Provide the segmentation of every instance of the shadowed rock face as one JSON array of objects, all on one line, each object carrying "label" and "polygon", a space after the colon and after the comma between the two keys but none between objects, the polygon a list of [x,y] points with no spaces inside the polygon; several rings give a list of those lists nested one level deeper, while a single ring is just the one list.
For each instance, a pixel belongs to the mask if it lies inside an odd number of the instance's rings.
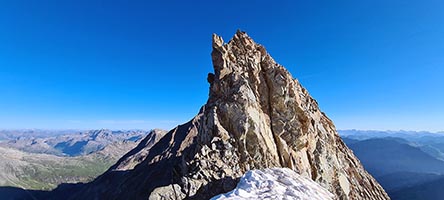
[{"label": "shadowed rock face", "polygon": [[134,169],[134,167],[145,160],[148,155],[151,148],[153,146],[167,133],[166,131],[158,129],[154,129],[133,149],[130,151],[117,161],[117,163],[113,165],[110,169],[110,170],[119,171],[124,171]]},{"label": "shadowed rock face", "polygon": [[165,199],[207,199],[215,195],[232,190],[241,176],[248,170],[275,167],[287,167],[315,181],[335,195],[338,199],[390,199],[382,188],[363,168],[359,161],[340,139],[331,120],[320,110],[317,103],[291,74],[272,59],[263,46],[255,43],[246,33],[238,31],[226,45],[221,37],[214,35],[212,57],[215,74],[209,74],[207,79],[210,84],[209,98],[196,117],[189,122],[174,129],[164,135],[156,143],[140,149],[145,152],[142,161],[132,169],[127,171],[117,171],[112,169],[84,187],[75,195],[75,199]]}]

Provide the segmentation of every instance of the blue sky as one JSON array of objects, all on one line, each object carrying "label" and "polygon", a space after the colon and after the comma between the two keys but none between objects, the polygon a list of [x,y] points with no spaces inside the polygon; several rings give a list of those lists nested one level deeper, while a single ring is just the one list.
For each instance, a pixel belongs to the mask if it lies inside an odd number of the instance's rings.
[{"label": "blue sky", "polygon": [[444,34],[444,2],[403,0],[343,1],[220,1],[116,1],[19,1],[0,2],[0,124],[0,128],[113,128],[171,128],[192,118],[207,99],[208,87],[206,76],[212,69],[210,54],[211,50],[211,33],[218,33],[228,41],[237,29],[244,30],[258,42],[264,45],[275,60],[286,67],[310,92],[318,101],[322,110],[335,122],[338,129],[421,130],[437,131],[444,130]]}]

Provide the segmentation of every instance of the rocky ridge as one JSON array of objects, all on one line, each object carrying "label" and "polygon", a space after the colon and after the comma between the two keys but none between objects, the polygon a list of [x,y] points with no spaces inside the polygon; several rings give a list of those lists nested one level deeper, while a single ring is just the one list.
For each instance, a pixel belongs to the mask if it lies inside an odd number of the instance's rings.
[{"label": "rocky ridge", "polygon": [[126,154],[114,164],[111,168],[111,170],[118,171],[132,170],[136,166],[146,159],[152,146],[154,146],[167,132],[163,130],[157,129],[153,129],[137,146]]},{"label": "rocky ridge", "polygon": [[287,167],[327,189],[338,199],[389,199],[382,187],[364,169],[353,153],[343,142],[338,135],[332,122],[319,108],[317,103],[301,85],[284,67],[276,63],[263,46],[256,43],[244,32],[238,31],[228,43],[224,43],[221,37],[213,34],[213,48],[212,55],[214,74],[209,74],[207,79],[210,84],[209,98],[196,117],[187,123],[179,126],[165,134],[153,144],[139,147],[139,151],[145,152],[135,166],[131,166],[129,170],[118,170],[112,168],[92,182],[81,188],[72,198],[81,199],[208,199],[216,195],[230,191],[236,186],[239,178],[248,170],[275,167]]}]

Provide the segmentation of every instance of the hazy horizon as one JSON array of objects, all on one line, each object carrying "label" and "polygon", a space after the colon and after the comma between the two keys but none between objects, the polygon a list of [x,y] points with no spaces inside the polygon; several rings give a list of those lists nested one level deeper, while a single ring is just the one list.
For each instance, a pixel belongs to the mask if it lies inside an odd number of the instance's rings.
[{"label": "hazy horizon", "polygon": [[[110,128],[102,127],[100,128],[77,128],[79,129],[73,128],[0,128],[0,131],[82,131],[101,130],[122,131],[141,130],[145,130],[143,131],[158,129],[169,131],[175,128],[176,127],[165,129],[157,127],[151,128],[120,128],[122,129],[116,128]],[[424,133],[429,133],[444,134],[444,130],[438,131],[415,130],[388,130],[366,129],[335,129],[339,132],[346,131],[353,131],[374,132],[403,132]],[[181,125],[183,124],[179,124],[177,125]]]},{"label": "hazy horizon", "polygon": [[35,2],[22,3],[15,1],[3,2],[0,8],[1,45],[0,52],[0,128],[95,129],[105,127],[112,129],[141,129],[160,128],[169,129],[186,122],[196,115],[207,99],[208,93],[207,73],[212,72],[211,54],[211,34],[216,33],[228,41],[237,29],[245,31],[257,42],[264,45],[273,58],[289,70],[302,84],[318,102],[320,107],[333,121],[338,129],[444,131],[444,109],[444,66],[443,12],[444,2],[438,1],[417,2],[411,1],[347,1],[340,2],[321,2],[277,1],[272,3],[226,1],[222,4],[209,2],[162,2],[104,3],[100,1],[55,1],[51,3]]}]

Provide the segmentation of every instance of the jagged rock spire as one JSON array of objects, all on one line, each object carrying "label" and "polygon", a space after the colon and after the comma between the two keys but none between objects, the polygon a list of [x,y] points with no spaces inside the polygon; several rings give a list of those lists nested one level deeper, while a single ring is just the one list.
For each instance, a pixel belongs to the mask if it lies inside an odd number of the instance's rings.
[{"label": "jagged rock spire", "polygon": [[145,152],[143,160],[130,171],[116,171],[110,170],[79,191],[79,198],[88,197],[120,199],[162,199],[207,199],[212,196],[229,191],[235,187],[238,178],[249,169],[258,169],[274,167],[287,167],[306,177],[315,181],[335,195],[339,199],[390,199],[382,188],[364,169],[358,160],[339,137],[332,122],[319,108],[317,103],[301,85],[284,67],[276,63],[266,51],[264,47],[254,42],[245,32],[237,31],[233,38],[226,44],[220,36],[213,35],[213,50],[211,54],[213,62],[214,74],[209,74],[207,79],[210,84],[209,98],[196,117],[189,122],[168,132]]}]

